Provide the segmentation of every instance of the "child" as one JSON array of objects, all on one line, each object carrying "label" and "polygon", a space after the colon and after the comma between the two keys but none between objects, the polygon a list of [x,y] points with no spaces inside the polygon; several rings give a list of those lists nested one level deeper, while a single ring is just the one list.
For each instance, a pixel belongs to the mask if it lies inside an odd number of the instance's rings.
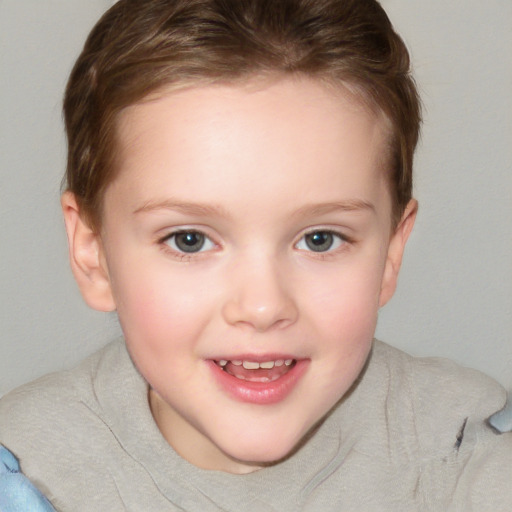
[{"label": "child", "polygon": [[512,499],[507,470],[512,460],[511,434],[498,435],[485,424],[488,417],[505,405],[504,389],[485,376],[444,361],[414,359],[373,339],[378,309],[393,296],[404,248],[418,208],[411,194],[413,155],[419,133],[420,109],[405,47],[375,0],[119,0],[94,28],[70,77],[64,107],[69,146],[66,190],[62,198],[73,272],[86,302],[96,310],[117,311],[124,336],[71,371],[49,376],[11,393],[0,401],[0,440],[20,461],[22,469],[59,511],[109,510],[263,511],[510,510]]}]

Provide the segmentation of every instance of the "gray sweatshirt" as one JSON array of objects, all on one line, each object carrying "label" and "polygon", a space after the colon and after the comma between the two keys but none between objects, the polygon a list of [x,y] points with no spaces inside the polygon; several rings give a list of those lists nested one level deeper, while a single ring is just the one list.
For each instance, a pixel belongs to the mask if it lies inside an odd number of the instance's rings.
[{"label": "gray sweatshirt", "polygon": [[148,385],[133,366],[122,340],[118,340],[86,360],[75,369],[47,376],[11,392],[0,400],[0,441],[19,458],[22,470],[44,493],[59,512],[173,511],[292,512],[302,511],[373,512],[425,511],[496,512],[512,510],[512,433],[498,435],[486,425],[485,419],[505,404],[505,391],[493,380],[479,373],[440,359],[416,359],[376,340],[366,367],[351,391],[340,402],[303,446],[290,457],[276,465],[245,475],[235,475],[199,469],[181,458],[167,443],[157,428],[148,405]]}]

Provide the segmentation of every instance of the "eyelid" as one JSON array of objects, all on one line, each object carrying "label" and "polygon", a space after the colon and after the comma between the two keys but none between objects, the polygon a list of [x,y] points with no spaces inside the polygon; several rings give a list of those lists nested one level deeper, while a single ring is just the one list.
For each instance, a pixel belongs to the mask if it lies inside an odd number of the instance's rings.
[{"label": "eyelid", "polygon": [[[189,259],[193,257],[197,257],[211,251],[219,245],[214,239],[213,237],[205,232],[207,230],[195,227],[181,226],[173,229],[169,229],[166,234],[158,238],[157,241],[158,245],[162,247],[164,251],[169,252],[181,258],[179,259]],[[206,249],[201,248],[198,252],[186,252],[181,250],[177,247],[172,247],[168,242],[174,237],[184,233],[195,233],[204,236],[205,240],[210,242],[211,246]]]},{"label": "eyelid", "polygon": [[157,239],[160,243],[164,241],[175,235],[182,233],[198,233],[203,235],[213,241],[215,236],[210,233],[212,229],[208,229],[206,226],[198,225],[178,225],[162,228],[157,231],[162,234],[157,235]]},{"label": "eyelid", "polygon": [[[294,245],[294,247],[302,251],[313,254],[319,257],[326,257],[336,252],[345,245],[354,242],[351,238],[339,230],[337,229],[325,227],[315,227],[306,229],[300,236],[297,241]],[[330,248],[325,251],[314,251],[309,248],[302,248],[298,247],[300,242],[304,240],[309,235],[311,235],[315,233],[328,233],[339,239],[340,243],[334,248]]]}]

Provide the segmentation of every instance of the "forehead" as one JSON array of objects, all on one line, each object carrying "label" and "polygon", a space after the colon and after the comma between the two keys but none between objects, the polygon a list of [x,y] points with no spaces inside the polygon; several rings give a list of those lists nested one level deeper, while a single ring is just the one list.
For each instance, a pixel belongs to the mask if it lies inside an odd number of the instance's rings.
[{"label": "forehead", "polygon": [[119,174],[115,181],[120,186],[131,189],[132,194],[123,194],[127,201],[152,201],[155,195],[184,194],[197,201],[211,199],[212,191],[217,190],[220,199],[227,183],[239,192],[240,197],[247,195],[282,201],[292,199],[294,193],[314,202],[316,192],[325,191],[325,181],[329,181],[334,200],[341,190],[349,199],[364,200],[360,195],[381,193],[386,177],[388,130],[384,118],[373,112],[346,89],[330,87],[318,81],[309,79],[283,79],[268,83],[256,81],[235,85],[211,85],[161,93],[126,109],[120,114],[117,133]]},{"label": "forehead", "polygon": [[[226,113],[232,114],[238,111],[241,117],[255,125],[261,119],[272,109],[276,114],[288,114],[282,119],[286,122],[299,118],[308,122],[312,128],[316,120],[326,124],[332,122],[344,122],[343,116],[349,112],[354,116],[370,119],[383,139],[389,138],[392,131],[391,124],[381,109],[368,96],[361,87],[352,84],[302,75],[292,76],[273,75],[265,76],[256,75],[233,82],[208,83],[190,84],[186,82],[162,88],[150,94],[135,104],[124,108],[117,117],[116,129],[121,146],[127,148],[125,142],[130,142],[130,136],[137,136],[137,124],[144,130],[144,121],[153,117],[156,112],[161,111],[161,106],[172,107],[176,116],[186,117],[187,124],[194,127],[195,121],[208,115],[210,120],[216,115],[224,119]],[[293,125],[289,124],[285,133],[297,133]],[[326,117],[325,110],[331,110],[333,115]]]}]

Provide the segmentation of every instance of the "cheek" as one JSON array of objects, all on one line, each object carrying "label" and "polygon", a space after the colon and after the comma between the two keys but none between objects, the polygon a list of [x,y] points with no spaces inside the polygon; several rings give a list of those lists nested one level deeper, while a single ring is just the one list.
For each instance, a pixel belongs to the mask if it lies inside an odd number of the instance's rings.
[{"label": "cheek", "polygon": [[118,267],[119,271],[113,276],[112,283],[119,318],[127,343],[133,347],[141,346],[147,354],[151,353],[153,357],[160,357],[167,353],[179,351],[181,347],[189,346],[203,328],[209,317],[213,302],[212,298],[211,287],[205,285],[204,278],[197,273],[178,272],[170,266],[164,264],[162,268],[140,265],[138,269],[132,272],[130,266]]},{"label": "cheek", "polygon": [[382,266],[361,264],[337,268],[322,280],[322,286],[315,286],[313,282],[309,287],[311,291],[310,303],[320,318],[324,317],[324,322],[333,326],[337,325],[352,332],[360,328],[364,331],[371,330],[377,315],[382,275]]},{"label": "cheek", "polygon": [[317,339],[322,341],[318,343],[316,355],[320,378],[318,384],[322,390],[320,394],[325,398],[327,405],[332,404],[349,389],[359,374],[366,360],[371,347],[377,322],[379,293],[382,274],[382,265],[376,264],[376,258],[367,261],[361,260],[356,264],[337,268],[328,279],[323,279],[324,287],[315,288],[310,300],[310,318],[316,318],[315,322]]}]

